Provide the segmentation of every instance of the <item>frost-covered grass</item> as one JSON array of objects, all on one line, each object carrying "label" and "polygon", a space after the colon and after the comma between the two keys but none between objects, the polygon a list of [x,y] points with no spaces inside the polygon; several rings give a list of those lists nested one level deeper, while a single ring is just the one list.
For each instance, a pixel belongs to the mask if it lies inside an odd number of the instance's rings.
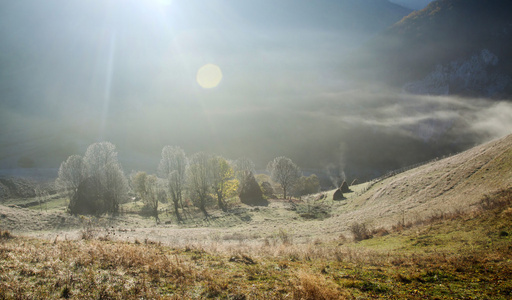
[{"label": "frost-covered grass", "polygon": [[220,298],[229,299],[351,299],[355,298],[408,299],[509,299],[512,294],[512,221],[512,190],[508,189],[483,198],[479,211],[443,218],[434,218],[429,222],[398,228],[387,235],[366,240],[356,243],[345,240],[323,240],[321,236],[307,244],[295,244],[293,234],[283,229],[271,237],[261,240],[261,236],[245,235],[244,239],[258,239],[257,243],[240,243],[237,248],[224,244],[224,236],[219,235],[211,245],[192,244],[181,246],[164,245],[150,240],[116,241],[109,235],[84,235],[78,240],[66,240],[61,238],[50,240],[16,237],[3,231],[0,238],[0,298],[15,299],[71,298],[76,299],[133,299],[137,298],[172,299]]}]

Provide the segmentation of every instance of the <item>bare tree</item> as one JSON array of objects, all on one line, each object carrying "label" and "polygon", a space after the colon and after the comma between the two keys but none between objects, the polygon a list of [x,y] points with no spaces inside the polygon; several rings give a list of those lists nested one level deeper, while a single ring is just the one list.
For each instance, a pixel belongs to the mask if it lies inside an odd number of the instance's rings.
[{"label": "bare tree", "polygon": [[179,212],[179,206],[183,206],[182,199],[186,184],[186,177],[187,159],[184,150],[175,146],[165,146],[162,151],[162,156],[158,168],[159,177],[166,179],[169,193],[174,205],[175,214],[178,222],[184,222]]},{"label": "bare tree", "polygon": [[86,177],[86,168],[83,159],[80,155],[72,155],[67,158],[67,160],[61,163],[58,173],[58,177],[56,182],[58,186],[64,189],[70,202],[70,208],[73,204],[73,202],[78,191],[79,185],[83,182]]},{"label": "bare tree", "polygon": [[116,146],[109,142],[99,142],[91,145],[87,148],[84,159],[88,177],[91,181],[90,187],[94,190],[90,191],[101,198],[99,202],[103,204],[98,213],[102,213],[107,212],[115,216],[119,211],[119,205],[126,197],[128,189],[128,184],[117,158]]},{"label": "bare tree", "polygon": [[133,186],[134,190],[139,196],[142,200],[145,206],[145,208],[149,210],[151,214],[155,219],[157,223],[159,222],[158,209],[159,204],[165,197],[165,193],[163,190],[157,177],[153,175],[148,175],[146,172],[140,171],[133,176]]},{"label": "bare tree", "polygon": [[117,214],[119,210],[119,205],[126,197],[128,187],[126,179],[120,165],[117,160],[117,153],[114,145],[108,142],[103,142],[90,145],[87,150],[83,158],[77,155],[70,156],[66,161],[62,163],[59,172],[58,182],[69,191],[70,200],[69,209],[72,214],[85,213],[101,214],[107,212],[113,215]]},{"label": "bare tree", "polygon": [[294,183],[301,177],[301,172],[298,166],[292,162],[292,160],[286,157],[282,156],[274,159],[267,165],[267,169],[270,173],[271,179],[281,185],[283,189],[284,198],[286,199],[287,195],[287,190],[294,185]]},{"label": "bare tree", "polygon": [[246,191],[246,187],[250,186],[251,182],[251,178],[254,177],[255,163],[254,165],[253,161],[246,157],[238,158],[234,163],[234,170],[236,179],[238,179],[239,183],[238,190],[240,196],[242,192],[243,187]]},{"label": "bare tree", "polygon": [[191,197],[196,206],[202,211],[206,218],[209,216],[206,210],[206,206],[210,199],[210,195],[212,183],[211,174],[211,155],[204,152],[200,152],[191,156],[189,161],[188,176],[188,184]]},{"label": "bare tree", "polygon": [[156,176],[155,175],[151,175],[149,176],[148,177],[148,184],[150,192],[149,196],[149,200],[148,202],[150,207],[152,208],[156,222],[159,222],[158,210],[159,202],[164,202],[165,200],[166,194],[164,189],[163,184],[160,179]]},{"label": "bare tree", "polygon": [[234,172],[232,168],[226,159],[220,156],[216,156],[211,158],[211,176],[213,190],[217,198],[218,205],[223,211],[227,211],[227,206],[224,200],[229,194],[232,191],[237,189],[237,184],[236,180],[233,180]]},{"label": "bare tree", "polygon": [[234,164],[234,169],[236,178],[240,181],[240,185],[242,186],[244,184],[248,177],[250,173],[254,173],[255,165],[251,160],[245,157],[244,157],[237,159]]},{"label": "bare tree", "polygon": [[145,204],[150,210],[157,223],[159,222],[158,209],[160,199],[161,195],[160,191],[162,191],[159,185],[157,176],[152,175],[146,176],[146,182],[147,192],[143,200]]},{"label": "bare tree", "polygon": [[87,149],[84,157],[84,161],[86,166],[88,177],[100,177],[105,175],[106,170],[110,167],[114,167],[119,166],[118,161],[116,147],[112,143],[108,142],[99,142],[90,145]]},{"label": "bare tree", "polygon": [[132,185],[133,191],[141,198],[139,199],[143,199],[148,196],[147,195],[149,191],[149,189],[147,185],[147,179],[148,175],[146,172],[140,171],[133,175],[131,181],[132,181]]}]

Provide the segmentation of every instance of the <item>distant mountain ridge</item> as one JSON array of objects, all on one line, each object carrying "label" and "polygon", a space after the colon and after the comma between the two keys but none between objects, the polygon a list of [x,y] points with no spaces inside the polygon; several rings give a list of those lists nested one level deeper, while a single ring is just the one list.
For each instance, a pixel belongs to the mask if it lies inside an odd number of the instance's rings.
[{"label": "distant mountain ridge", "polygon": [[365,45],[348,64],[354,70],[358,79],[383,81],[397,87],[405,87],[412,92],[431,94],[454,94],[468,96],[478,96],[502,98],[512,95],[512,20],[512,1],[486,0],[439,0],[431,3],[423,10],[413,12]]},{"label": "distant mountain ridge", "polygon": [[380,31],[386,28],[393,23],[412,12],[412,10],[386,0],[362,0],[354,1],[348,0],[336,1],[320,0],[322,1],[292,0],[274,1],[265,0],[252,2],[242,1],[233,1],[229,3],[233,10],[250,22],[256,23],[260,26],[277,25],[281,27],[296,29],[305,28],[320,28],[334,30],[345,30],[349,29],[359,31],[371,32]]},{"label": "distant mountain ridge", "polygon": [[428,5],[432,0],[391,0],[391,2],[398,4],[402,6],[416,10],[418,10],[422,9]]}]

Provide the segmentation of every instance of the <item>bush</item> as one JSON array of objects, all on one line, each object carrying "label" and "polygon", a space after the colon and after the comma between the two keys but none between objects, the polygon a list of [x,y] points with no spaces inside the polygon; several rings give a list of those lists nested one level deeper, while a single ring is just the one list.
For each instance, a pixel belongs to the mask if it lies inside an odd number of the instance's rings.
[{"label": "bush", "polygon": [[511,204],[512,202],[512,188],[507,188],[509,189],[503,189],[496,192],[490,195],[484,195],[479,204],[480,204],[480,208],[483,210],[491,210],[497,208],[502,208],[507,206]]},{"label": "bush", "polygon": [[307,200],[305,204],[301,204],[297,206],[297,212],[302,218],[307,219],[319,219],[321,220],[330,217],[330,212],[331,208],[324,203],[323,202]]},{"label": "bush", "polygon": [[281,241],[283,245],[290,245],[293,243],[293,239],[291,235],[285,230],[281,228],[277,234],[278,237]]},{"label": "bush", "polygon": [[0,239],[9,239],[13,237],[11,233],[7,230],[4,231],[0,230]]},{"label": "bush", "polygon": [[276,198],[272,185],[267,181],[261,183],[261,189],[264,196],[268,199]]},{"label": "bush", "polygon": [[371,230],[368,229],[365,224],[358,223],[354,223],[350,226],[350,230],[352,234],[355,241],[361,241],[367,239],[369,239],[373,237]]},{"label": "bush", "polygon": [[299,271],[296,276],[296,279],[292,279],[292,282],[289,283],[292,288],[292,298],[297,299],[341,299],[345,298],[344,295],[340,294],[340,291],[335,283],[330,280],[326,280],[326,278],[321,275],[308,273],[304,271]]}]

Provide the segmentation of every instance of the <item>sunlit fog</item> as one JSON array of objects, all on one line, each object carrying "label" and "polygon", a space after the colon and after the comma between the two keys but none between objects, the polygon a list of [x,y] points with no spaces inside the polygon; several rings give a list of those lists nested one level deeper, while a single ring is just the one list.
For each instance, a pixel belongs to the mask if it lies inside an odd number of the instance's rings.
[{"label": "sunlit fog", "polygon": [[154,172],[163,145],[178,145],[187,152],[208,151],[233,159],[244,156],[252,159],[262,171],[271,158],[281,155],[290,157],[306,170],[322,173],[334,164],[354,176],[371,177],[385,171],[463,150],[480,142],[507,134],[512,122],[510,102],[444,95],[420,95],[351,76],[356,69],[346,62],[374,37],[410,13],[427,5],[428,1],[410,1],[408,8],[405,1],[318,2],[300,1],[162,1],[3,1],[0,10],[0,57],[1,69],[0,168],[18,169],[20,159],[29,159],[33,168],[56,168],[69,155],[82,152],[92,142],[109,141],[117,146],[124,169],[141,169]]}]

